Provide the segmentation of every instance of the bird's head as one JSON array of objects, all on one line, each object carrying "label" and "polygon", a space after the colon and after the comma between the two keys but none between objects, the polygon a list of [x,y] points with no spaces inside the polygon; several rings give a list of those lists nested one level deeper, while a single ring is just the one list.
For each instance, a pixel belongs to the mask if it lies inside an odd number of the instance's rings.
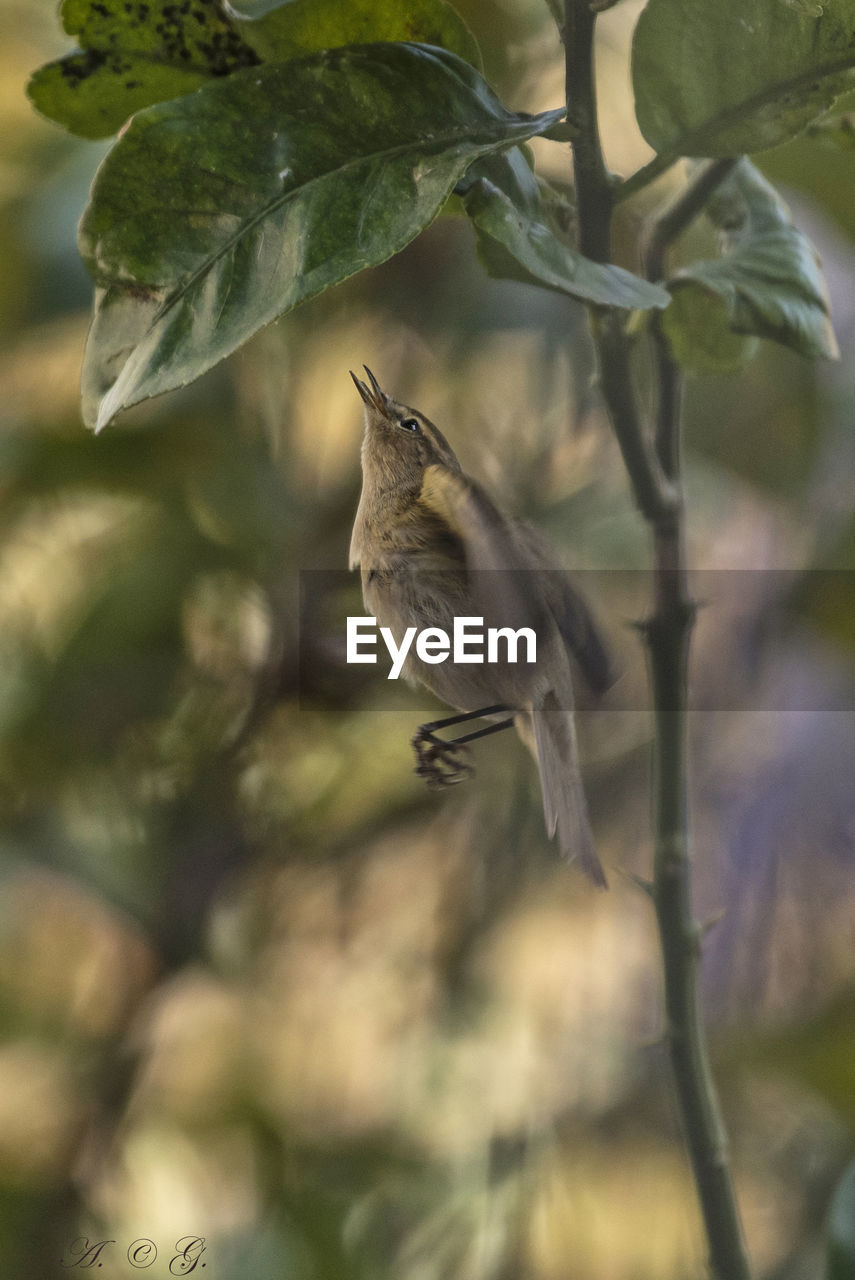
[{"label": "bird's head", "polygon": [[420,412],[393,399],[383,391],[372,372],[365,366],[368,384],[350,373],[364,404],[365,431],[362,450],[363,480],[382,489],[420,491],[424,470],[433,464],[459,471],[460,465],[453,451],[439,429]]}]

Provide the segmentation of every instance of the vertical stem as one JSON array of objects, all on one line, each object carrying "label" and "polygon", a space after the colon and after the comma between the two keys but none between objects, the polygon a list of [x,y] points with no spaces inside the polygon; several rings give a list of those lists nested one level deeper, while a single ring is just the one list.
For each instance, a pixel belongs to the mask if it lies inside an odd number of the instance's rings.
[{"label": "vertical stem", "polygon": [[[687,775],[686,696],[689,649],[695,609],[687,585],[679,452],[682,382],[658,325],[653,333],[659,397],[654,450],[641,421],[631,377],[628,343],[617,312],[599,310],[591,314],[603,394],[626,463],[636,500],[653,533],[654,609],[645,626],[655,713],[654,768],[654,897],[662,950],[667,1040],[685,1136],[706,1231],[711,1270],[715,1280],[751,1280],[728,1161],[727,1143],[710,1068],[698,991],[700,932],[692,911]],[[567,112],[577,134],[572,142],[581,252],[597,261],[609,262],[613,193],[598,135],[594,70],[594,31],[596,18],[585,0],[568,0],[565,30]],[[666,246],[701,206],[715,184],[702,174],[683,210],[651,238],[648,268],[659,275]],[[726,174],[723,167],[714,178],[716,183]]]},{"label": "vertical stem", "polygon": [[[611,224],[613,209],[613,186],[604,162],[599,136],[593,50],[596,15],[582,0],[566,0],[564,31],[567,115],[577,134],[572,144],[580,253],[604,264],[611,260]],[[597,351],[600,380],[606,404],[639,507],[651,524],[666,516],[673,506],[673,496],[640,422],[631,378],[629,345],[622,327],[621,313],[613,309],[589,308],[592,334]]]},{"label": "vertical stem", "polygon": [[613,207],[612,188],[599,140],[594,54],[594,38],[596,15],[584,0],[566,0],[564,34],[567,119],[577,132],[572,144],[579,230],[579,250],[585,256],[603,264],[611,258],[611,222]]},{"label": "vertical stem", "polygon": [[[698,990],[701,932],[694,918],[691,897],[691,846],[689,833],[686,698],[689,650],[695,609],[687,584],[682,500],[671,518],[654,527],[655,609],[646,626],[655,714],[654,766],[656,834],[654,860],[654,897],[663,955],[667,1041],[689,1154],[706,1226],[713,1275],[722,1280],[747,1280],[750,1273],[729,1166],[728,1143],[710,1065]],[[683,380],[659,323],[653,326],[653,347],[657,378],[656,453],[666,477],[680,494],[680,438]],[[645,271],[651,279],[663,276],[666,249],[697,213],[736,162],[728,160],[708,165],[656,221],[645,252]]]}]

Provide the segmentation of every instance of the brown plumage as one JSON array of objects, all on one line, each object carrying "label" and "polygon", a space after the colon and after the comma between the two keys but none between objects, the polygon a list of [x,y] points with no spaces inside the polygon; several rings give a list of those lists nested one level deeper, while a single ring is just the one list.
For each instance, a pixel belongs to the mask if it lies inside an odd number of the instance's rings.
[{"label": "brown plumage", "polygon": [[554,567],[556,558],[544,536],[528,524],[505,517],[477,483],[465,475],[445,437],[423,414],[388,397],[367,368],[368,385],[351,374],[365,406],[365,433],[362,448],[363,487],[350,545],[350,566],[360,568],[365,609],[391,631],[399,645],[407,628],[439,627],[451,635],[455,616],[483,616],[485,627],[533,627],[538,637],[537,663],[427,664],[410,648],[402,671],[406,678],[424,685],[461,713],[500,704],[512,710],[515,727],[538,761],[547,831],[558,836],[563,855],[577,859],[596,884],[606,884],[590,831],[581,779],[573,713],[571,654],[594,691],[601,694],[611,682],[610,662],[591,615],[565,573]]}]

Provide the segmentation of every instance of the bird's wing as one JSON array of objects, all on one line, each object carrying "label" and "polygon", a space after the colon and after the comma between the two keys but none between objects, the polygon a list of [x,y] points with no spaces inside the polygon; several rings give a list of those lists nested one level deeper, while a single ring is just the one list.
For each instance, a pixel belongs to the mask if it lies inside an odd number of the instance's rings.
[{"label": "bird's wing", "polygon": [[542,569],[543,590],[551,612],[565,642],[593,692],[601,696],[614,682],[615,674],[611,657],[589,607],[568,573],[557,565],[557,555],[549,540],[538,530],[524,521],[516,524],[516,533],[534,563],[538,563]]},{"label": "bird's wing", "polygon": [[473,599],[487,626],[531,627],[540,635],[545,634],[551,619],[538,579],[539,575],[515,536],[513,526],[478,484],[462,473],[437,465],[425,468],[420,498],[421,503],[443,521],[463,543]]}]

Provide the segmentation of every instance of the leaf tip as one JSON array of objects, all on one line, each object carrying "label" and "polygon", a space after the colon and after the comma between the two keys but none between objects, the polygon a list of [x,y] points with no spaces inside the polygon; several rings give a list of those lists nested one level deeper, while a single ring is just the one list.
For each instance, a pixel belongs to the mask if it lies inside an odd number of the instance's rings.
[{"label": "leaf tip", "polygon": [[91,428],[95,436],[99,435],[115,418],[119,408],[114,402],[112,391],[104,396],[97,407],[97,412],[94,418],[90,417],[87,423]]}]

